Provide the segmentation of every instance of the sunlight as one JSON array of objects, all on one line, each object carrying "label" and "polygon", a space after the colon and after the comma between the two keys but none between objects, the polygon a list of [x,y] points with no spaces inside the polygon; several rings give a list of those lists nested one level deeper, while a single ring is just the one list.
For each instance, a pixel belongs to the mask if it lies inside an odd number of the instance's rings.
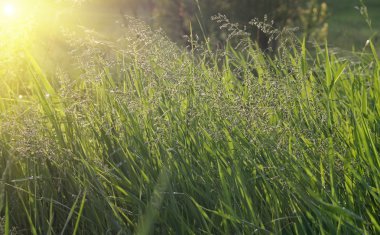
[{"label": "sunlight", "polygon": [[11,17],[15,15],[15,9],[14,5],[10,4],[11,3],[6,3],[5,5],[4,3],[3,10],[3,14],[6,16]]}]

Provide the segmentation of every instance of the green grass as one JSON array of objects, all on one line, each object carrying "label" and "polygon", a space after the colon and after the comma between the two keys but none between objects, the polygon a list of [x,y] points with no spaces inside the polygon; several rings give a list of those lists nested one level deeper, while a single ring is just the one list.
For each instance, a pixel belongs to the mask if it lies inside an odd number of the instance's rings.
[{"label": "green grass", "polygon": [[159,32],[153,32],[138,22],[133,22],[134,27],[126,29],[124,38],[114,43],[103,41],[92,34],[70,37],[73,61],[71,69],[61,69],[54,75],[45,73],[44,64],[26,47],[18,53],[2,54],[0,89],[0,206],[3,232],[26,234],[225,234],[375,234],[380,232],[380,157],[380,62],[373,44],[369,54],[353,54],[350,59],[336,57],[326,48],[318,48],[312,52],[307,52],[305,44],[296,42],[286,44],[276,58],[263,54],[250,42],[241,50],[228,45],[224,50],[213,52],[195,43],[190,51],[178,47]]}]

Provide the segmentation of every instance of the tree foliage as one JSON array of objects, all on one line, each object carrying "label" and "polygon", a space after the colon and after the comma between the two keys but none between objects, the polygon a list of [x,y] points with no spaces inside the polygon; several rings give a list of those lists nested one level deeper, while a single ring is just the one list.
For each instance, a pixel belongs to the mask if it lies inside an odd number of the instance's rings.
[{"label": "tree foliage", "polygon": [[[140,17],[145,18],[150,25],[163,28],[172,39],[176,41],[182,40],[183,36],[191,33],[212,38],[214,42],[225,39],[225,34],[219,29],[217,24],[211,20],[212,16],[219,14],[225,15],[231,23],[237,23],[240,28],[244,30],[245,26],[253,19],[258,19],[258,21],[264,21],[273,22],[273,27],[278,28],[282,28],[285,26],[300,26],[302,32],[305,32],[306,36],[313,36],[316,38],[322,38],[327,35],[320,36],[320,29],[327,30],[327,26],[325,22],[327,15],[327,5],[321,0],[217,0],[219,1],[211,0],[111,0],[104,4],[120,8],[123,14],[131,14],[136,17]],[[270,36],[258,27],[247,29],[254,40],[264,49],[274,45],[268,44]]]}]

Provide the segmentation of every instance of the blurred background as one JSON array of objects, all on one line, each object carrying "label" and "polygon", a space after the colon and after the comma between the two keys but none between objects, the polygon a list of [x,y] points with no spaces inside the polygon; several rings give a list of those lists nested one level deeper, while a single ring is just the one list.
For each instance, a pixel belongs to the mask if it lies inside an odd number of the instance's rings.
[{"label": "blurred background", "polygon": [[228,31],[219,29],[222,23],[211,18],[218,14],[225,15],[230,23],[239,23],[238,28],[246,30],[251,36],[263,48],[268,47],[268,35],[254,25],[248,23],[253,19],[272,24],[273,28],[282,29],[286,27],[292,28],[297,27],[297,35],[304,36],[308,39],[323,43],[327,38],[330,45],[351,50],[352,48],[361,49],[370,37],[376,42],[379,38],[380,24],[380,0],[216,0],[81,0],[0,0],[3,8],[3,15],[0,20],[2,32],[7,27],[16,32],[14,20],[6,14],[6,5],[11,4],[19,25],[23,27],[30,27],[31,22],[39,29],[38,33],[47,32],[51,35],[62,28],[83,26],[89,29],[93,29],[104,35],[114,36],[122,34],[121,26],[127,26],[123,20],[124,14],[141,19],[154,28],[162,28],[171,39],[177,42],[184,43],[183,35],[198,35],[201,39],[210,38],[212,42],[225,41]]},{"label": "blurred background", "polygon": [[16,55],[18,50],[30,48],[35,56],[48,68],[54,68],[57,60],[61,61],[60,66],[69,64],[72,60],[67,52],[73,48],[69,45],[71,39],[78,39],[91,32],[97,40],[115,42],[131,29],[135,27],[136,22],[128,20],[129,16],[139,19],[154,29],[162,29],[168,37],[179,45],[186,45],[189,39],[183,35],[192,35],[193,39],[198,38],[200,42],[207,40],[216,48],[224,43],[234,34],[238,41],[240,36],[248,36],[264,50],[269,47],[276,48],[278,41],[270,39],[273,34],[277,35],[285,29],[292,29],[293,33],[301,38],[305,37],[309,42],[323,44],[327,41],[330,47],[338,48],[342,51],[362,51],[368,39],[372,39],[375,44],[379,41],[380,23],[380,0],[374,0],[198,0],[32,0],[0,0],[3,12],[0,18],[0,49],[2,54]]},{"label": "blurred background", "polygon": [[379,38],[380,24],[380,0],[374,0],[252,0],[128,0],[94,0],[81,2],[80,7],[83,13],[82,23],[89,27],[112,33],[118,30],[116,24],[120,21],[120,16],[126,14],[142,19],[151,26],[155,28],[162,27],[172,40],[183,43],[183,35],[188,35],[192,32],[200,37],[207,37],[213,41],[225,39],[228,32],[219,29],[220,24],[210,19],[220,13],[224,15],[233,23],[239,23],[239,27],[250,33],[252,38],[258,42],[261,47],[268,47],[268,36],[255,26],[249,25],[249,21],[256,18],[260,21],[264,21],[265,15],[268,23],[272,23],[275,28],[282,29],[283,27],[298,28],[297,34],[322,43],[327,39],[330,45],[350,50],[353,48],[362,49],[370,37],[376,42]]}]

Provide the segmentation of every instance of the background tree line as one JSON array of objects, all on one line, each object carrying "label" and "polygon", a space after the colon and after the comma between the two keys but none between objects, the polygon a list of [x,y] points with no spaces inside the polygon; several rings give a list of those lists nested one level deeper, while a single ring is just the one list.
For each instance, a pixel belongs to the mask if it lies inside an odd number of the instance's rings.
[{"label": "background tree line", "polygon": [[[233,23],[238,23],[241,28],[253,19],[264,20],[264,15],[268,22],[274,22],[274,28],[282,28],[285,26],[298,26],[305,36],[323,40],[327,35],[327,6],[325,2],[321,0],[217,0],[219,1],[211,0],[111,0],[104,3],[120,9],[122,13],[145,19],[150,25],[163,28],[172,40],[179,41],[183,40],[183,36],[192,33],[194,35],[212,37],[213,41],[223,40],[225,35],[219,28],[217,22],[212,22],[211,17],[220,13],[224,15]],[[258,42],[261,48],[266,48],[273,45],[268,45],[269,35],[261,29],[257,27],[251,27],[248,29],[251,34],[252,39]]]}]

